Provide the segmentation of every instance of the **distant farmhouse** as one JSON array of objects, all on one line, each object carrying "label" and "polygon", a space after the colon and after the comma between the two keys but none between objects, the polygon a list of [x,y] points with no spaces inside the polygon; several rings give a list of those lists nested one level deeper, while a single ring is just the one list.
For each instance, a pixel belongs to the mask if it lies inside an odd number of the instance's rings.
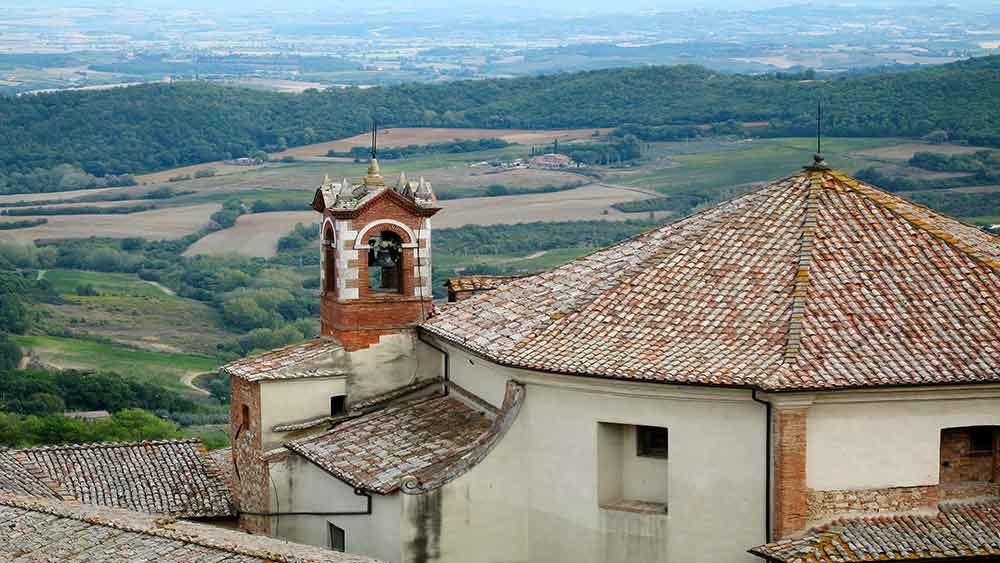
[{"label": "distant farmhouse", "polygon": [[426,180],[386,183],[374,158],[360,183],[324,181],[312,200],[321,226],[321,338],[227,364],[232,387],[230,468],[242,529],[398,563],[443,561],[459,563],[740,562],[996,561],[1000,554],[1000,239],[832,170],[819,158],[788,178],[540,274],[510,279],[456,279],[448,283],[454,302],[436,307],[431,298],[432,221],[439,208]]},{"label": "distant farmhouse", "polygon": [[578,165],[573,159],[566,155],[555,153],[549,153],[531,157],[528,160],[529,165],[536,168],[557,169],[562,168],[577,167]]}]

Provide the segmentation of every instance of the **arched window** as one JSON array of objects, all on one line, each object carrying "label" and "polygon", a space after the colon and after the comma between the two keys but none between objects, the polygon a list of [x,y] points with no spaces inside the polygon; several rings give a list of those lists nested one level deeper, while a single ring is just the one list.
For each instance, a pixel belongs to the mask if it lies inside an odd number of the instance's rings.
[{"label": "arched window", "polygon": [[322,245],[323,293],[332,293],[336,291],[336,263],[335,240],[334,232],[331,223],[326,223],[324,227]]},{"label": "arched window", "polygon": [[387,293],[403,293],[403,267],[402,240],[399,235],[391,231],[382,231],[368,240],[369,251],[368,256],[368,288],[370,292]]}]

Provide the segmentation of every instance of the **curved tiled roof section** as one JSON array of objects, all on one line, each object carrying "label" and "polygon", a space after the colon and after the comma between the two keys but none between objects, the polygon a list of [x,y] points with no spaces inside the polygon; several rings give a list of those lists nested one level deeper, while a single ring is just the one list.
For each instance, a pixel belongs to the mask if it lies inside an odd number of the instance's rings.
[{"label": "curved tiled roof section", "polygon": [[754,387],[771,390],[831,389],[876,386],[1000,381],[1000,265],[999,238],[827,169],[810,169],[768,185],[764,188],[537,275],[513,280],[489,292],[441,308],[439,314],[423,324],[424,329],[505,365],[552,372],[636,380]]},{"label": "curved tiled roof section", "polygon": [[946,558],[1000,556],[1000,501],[984,501],[979,503],[943,505],[937,515],[901,515],[838,520],[826,526],[814,529],[800,538],[783,540],[748,550],[752,554],[782,563],[850,563],[866,561],[915,561]]},{"label": "curved tiled roof section", "polygon": [[284,445],[355,488],[388,495],[401,489],[406,493],[417,494],[439,487],[459,476],[478,463],[502,437],[517,416],[524,393],[522,385],[510,381],[501,412],[472,400],[464,401],[458,397],[466,394],[456,389],[451,395],[436,395],[399,404],[347,421],[322,434],[290,442]]},{"label": "curved tiled roof section", "polygon": [[199,440],[178,440],[123,443],[105,443],[43,447],[21,450],[15,453],[33,464],[51,480],[60,483],[66,493],[82,503],[123,508],[149,513],[179,517],[227,517],[233,514],[231,495],[224,475]]},{"label": "curved tiled roof section", "polygon": [[335,365],[334,358],[337,353],[343,352],[343,348],[337,341],[330,339],[313,339],[245,358],[238,359],[219,368],[223,373],[252,382],[264,380],[295,379],[314,377],[331,377],[345,374],[343,367]]},{"label": "curved tiled roof section", "polygon": [[57,493],[58,487],[55,483],[49,480],[32,464],[15,452],[0,449],[0,494],[61,499],[62,495]]}]

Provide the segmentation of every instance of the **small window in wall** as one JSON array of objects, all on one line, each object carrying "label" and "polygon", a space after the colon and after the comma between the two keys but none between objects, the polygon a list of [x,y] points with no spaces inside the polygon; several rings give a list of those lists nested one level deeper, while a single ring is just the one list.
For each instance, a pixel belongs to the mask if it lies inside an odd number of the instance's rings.
[{"label": "small window in wall", "polygon": [[250,409],[248,405],[244,404],[242,406],[241,421],[241,425],[244,429],[249,427],[250,421]]},{"label": "small window in wall", "polygon": [[338,416],[344,414],[346,411],[346,396],[344,395],[337,396],[331,397],[331,403],[330,416]]},{"label": "small window in wall", "polygon": [[993,428],[989,427],[975,427],[970,430],[970,453],[977,454],[993,454],[995,441],[995,433]]},{"label": "small window in wall", "polygon": [[664,459],[668,459],[668,430],[665,428],[645,426],[636,426],[637,446],[637,455],[641,457],[648,457]]},{"label": "small window in wall", "polygon": [[641,514],[662,515],[668,511],[669,461],[667,457],[667,428],[610,423],[598,423],[597,434],[597,492],[599,506],[604,509]]},{"label": "small window in wall", "polygon": [[329,548],[334,551],[341,552],[346,552],[346,537],[345,530],[333,524],[328,522]]}]

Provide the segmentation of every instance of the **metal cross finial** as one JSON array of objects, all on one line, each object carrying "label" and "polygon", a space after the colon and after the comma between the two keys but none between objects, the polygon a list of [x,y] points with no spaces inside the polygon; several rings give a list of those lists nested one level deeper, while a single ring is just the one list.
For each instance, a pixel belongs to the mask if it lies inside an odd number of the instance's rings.
[{"label": "metal cross finial", "polygon": [[373,118],[372,123],[372,133],[371,154],[371,158],[375,159],[377,155],[377,137],[378,123],[376,118]]},{"label": "metal cross finial", "polygon": [[817,141],[817,145],[816,154],[822,154],[821,145],[821,136],[822,110],[821,99],[817,99],[817,122],[816,129]]}]

